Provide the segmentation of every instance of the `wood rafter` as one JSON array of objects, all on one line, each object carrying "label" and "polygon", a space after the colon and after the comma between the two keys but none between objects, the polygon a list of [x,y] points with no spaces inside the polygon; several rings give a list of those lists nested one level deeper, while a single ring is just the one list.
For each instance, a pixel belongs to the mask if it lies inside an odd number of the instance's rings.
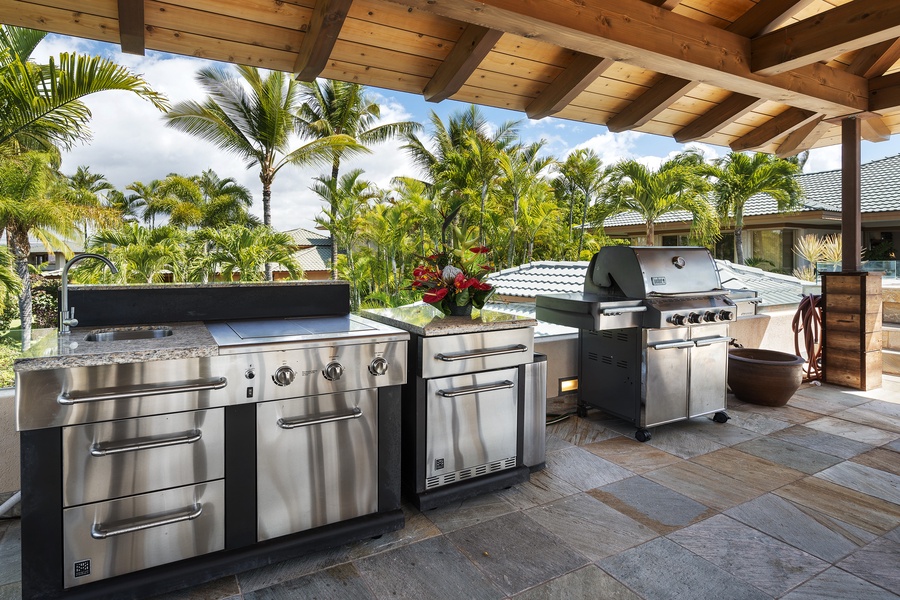
[{"label": "wood rafter", "polygon": [[767,145],[776,139],[786,134],[790,133],[814,120],[822,117],[813,112],[797,108],[790,108],[731,143],[730,146],[733,151],[740,151],[756,149]]},{"label": "wood rafter", "polygon": [[145,39],[144,35],[145,27],[144,0],[118,0],[118,12],[120,39],[121,51],[125,53],[141,55],[145,55]]},{"label": "wood rafter", "polygon": [[647,3],[667,10],[671,10],[680,4],[681,0],[643,0]]},{"label": "wood rafter", "polygon": [[766,33],[782,25],[796,14],[811,4],[815,0],[759,0],[729,26],[726,29],[734,33],[748,37],[755,37]]},{"label": "wood rafter", "polygon": [[595,81],[601,74],[614,64],[614,60],[578,53],[571,64],[527,106],[526,111],[527,116],[532,119],[539,119],[556,113],[563,109],[589,85]]},{"label": "wood rafter", "polygon": [[856,0],[753,39],[751,43],[751,71],[759,75],[776,75],[819,61],[826,61],[839,54],[861,48],[900,36],[900,3],[895,0]]},{"label": "wood rafter", "polygon": [[900,59],[900,37],[893,40],[889,40],[864,48],[858,52],[847,69],[848,72],[870,79],[884,75],[887,70]]},{"label": "wood rafter", "polygon": [[881,117],[874,116],[861,119],[861,134],[864,140],[876,143],[887,141],[891,138],[891,133],[889,128]]},{"label": "wood rafter", "polygon": [[869,91],[870,97],[869,110],[876,112],[881,112],[900,107],[900,72],[874,78],[869,80]]},{"label": "wood rafter", "polygon": [[823,115],[818,115],[817,117],[791,132],[779,146],[776,152],[776,156],[783,158],[796,155],[800,152],[811,149],[814,145],[833,125],[824,121]]},{"label": "wood rafter", "polygon": [[763,104],[764,100],[755,97],[738,94],[733,94],[677,132],[674,137],[680,144],[703,139],[713,134],[724,126],[746,114]]},{"label": "wood rafter", "polygon": [[390,0],[427,12],[541,41],[589,54],[599,55],[684,79],[702,81],[707,84],[826,114],[845,114],[868,109],[868,90],[864,79],[822,64],[816,64],[767,78],[749,72],[750,42],[747,38],[637,0],[594,0],[590,3],[574,4],[565,0],[543,0],[539,2],[522,2],[518,0]]},{"label": "wood rafter", "polygon": [[432,102],[439,102],[451,96],[459,90],[488,54],[502,35],[501,31],[470,24],[466,28],[460,38],[424,89],[423,94],[426,100]]},{"label": "wood rafter", "polygon": [[664,110],[673,102],[697,86],[699,82],[687,80],[669,76],[652,86],[623,110],[608,120],[606,126],[610,131],[619,132],[640,127]]},{"label": "wood rafter", "polygon": [[295,78],[301,81],[312,81],[322,72],[328,61],[353,0],[317,0],[295,62],[293,71]]}]

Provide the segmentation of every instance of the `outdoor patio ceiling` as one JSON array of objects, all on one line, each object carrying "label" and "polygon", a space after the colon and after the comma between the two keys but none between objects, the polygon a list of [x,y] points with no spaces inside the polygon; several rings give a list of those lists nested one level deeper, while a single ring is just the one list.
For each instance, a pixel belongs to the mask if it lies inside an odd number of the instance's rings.
[{"label": "outdoor patio ceiling", "polygon": [[681,142],[701,140],[738,150],[755,149],[787,156],[808,148],[841,143],[840,116],[861,115],[863,139],[882,141],[900,129],[900,2],[893,0],[400,0],[0,0],[0,22],[119,44],[125,52],[160,51],[293,72],[306,81],[319,76],[418,94],[433,102],[448,98],[523,112],[533,118],[550,116],[605,125],[612,131],[638,130],[672,137]]}]

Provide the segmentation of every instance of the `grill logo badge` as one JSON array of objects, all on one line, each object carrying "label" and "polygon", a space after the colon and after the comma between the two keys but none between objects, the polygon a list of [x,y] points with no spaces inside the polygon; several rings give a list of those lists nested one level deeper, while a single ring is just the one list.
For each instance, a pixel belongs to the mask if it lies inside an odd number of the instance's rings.
[{"label": "grill logo badge", "polygon": [[651,277],[651,284],[654,286],[662,286],[666,285],[666,278],[664,277]]},{"label": "grill logo badge", "polygon": [[89,559],[74,562],[74,577],[76,578],[91,575],[91,560]]},{"label": "grill logo badge", "polygon": [[442,458],[435,460],[435,470],[445,469],[445,460]]}]

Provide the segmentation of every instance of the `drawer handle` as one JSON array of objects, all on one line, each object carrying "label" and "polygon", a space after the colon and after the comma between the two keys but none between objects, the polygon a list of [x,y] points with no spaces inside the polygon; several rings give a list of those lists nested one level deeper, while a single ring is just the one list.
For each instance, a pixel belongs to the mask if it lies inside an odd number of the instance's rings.
[{"label": "drawer handle", "polygon": [[628,313],[632,313],[647,312],[647,306],[637,306],[635,307],[613,307],[601,309],[600,314],[606,316],[616,316],[622,314]]},{"label": "drawer handle", "polygon": [[196,380],[153,386],[123,386],[103,389],[93,392],[74,391],[61,393],[57,399],[58,404],[65,405],[119,399],[140,396],[151,396],[173,394],[186,392],[223,389],[227,384],[227,380],[224,376],[215,378]]},{"label": "drawer handle", "polygon": [[444,354],[440,353],[435,355],[436,359],[441,361],[448,362],[499,355],[519,353],[528,351],[528,346],[521,344],[499,348],[491,348],[466,352]]},{"label": "drawer handle", "polygon": [[470,386],[457,388],[446,390],[438,390],[437,394],[441,396],[450,398],[465,395],[475,394],[483,392],[507,389],[514,387],[515,383],[509,380],[505,380],[502,382],[477,386]]},{"label": "drawer handle", "polygon": [[331,413],[308,417],[293,419],[289,419],[279,418],[276,423],[281,429],[290,429],[310,426],[333,422],[360,418],[363,414],[362,410],[357,407],[349,411],[345,412]]},{"label": "drawer handle", "polygon": [[96,443],[91,446],[90,451],[91,456],[98,457],[142,450],[185,444],[191,444],[199,441],[202,437],[202,430],[193,430],[176,436],[159,439],[152,439],[148,438],[106,443]]},{"label": "drawer handle", "polygon": [[667,342],[662,342],[654,344],[648,344],[648,347],[656,350],[660,350],[676,348],[687,348],[692,347],[696,344],[692,341],[688,340],[677,340],[679,341]]},{"label": "drawer handle", "polygon": [[111,537],[190,520],[198,518],[202,512],[202,503],[198,503],[170,514],[161,518],[155,517],[142,517],[117,523],[115,528],[106,529],[101,523],[94,524],[91,530],[91,537],[99,540]]},{"label": "drawer handle", "polygon": [[707,346],[719,343],[726,343],[730,342],[734,339],[730,337],[715,337],[713,338],[705,338],[696,340],[695,342],[697,347]]}]

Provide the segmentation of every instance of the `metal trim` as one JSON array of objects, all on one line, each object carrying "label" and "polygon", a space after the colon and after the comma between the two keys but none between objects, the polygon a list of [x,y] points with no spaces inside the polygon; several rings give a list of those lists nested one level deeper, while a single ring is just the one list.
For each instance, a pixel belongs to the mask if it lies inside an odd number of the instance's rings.
[{"label": "metal trim", "polygon": [[218,390],[227,386],[227,377],[217,377],[210,379],[202,379],[148,387],[139,385],[131,386],[121,386],[95,392],[72,391],[60,393],[56,402],[61,405],[68,405],[144,396],[155,396],[197,391]]}]

